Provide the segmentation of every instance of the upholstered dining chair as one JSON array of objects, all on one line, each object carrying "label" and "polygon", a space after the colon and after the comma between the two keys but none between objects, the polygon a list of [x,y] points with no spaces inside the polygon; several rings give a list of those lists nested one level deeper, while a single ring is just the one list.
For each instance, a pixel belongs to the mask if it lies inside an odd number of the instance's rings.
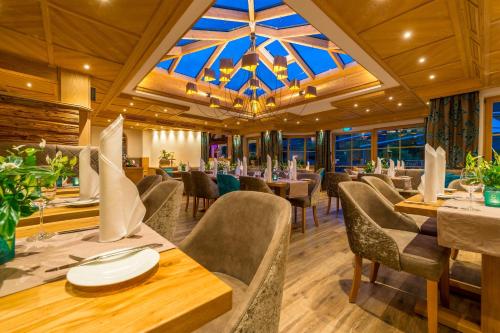
[{"label": "upholstered dining chair", "polygon": [[240,181],[234,176],[233,175],[217,174],[217,184],[219,191],[219,195],[221,196],[227,193],[239,190],[240,188]]},{"label": "upholstered dining chair", "polygon": [[331,201],[334,196],[336,199],[336,216],[338,216],[339,208],[340,205],[338,191],[338,183],[346,181],[352,181],[352,180],[348,173],[344,172],[327,172],[325,180],[328,199],[327,211],[326,214],[329,214],[331,206]]},{"label": "upholstered dining chair", "polygon": [[290,204],[279,196],[251,191],[239,191],[229,193],[218,199],[200,220],[193,230],[180,244],[179,248],[192,258],[216,275],[233,289],[233,305],[230,311],[205,325],[194,332],[262,332],[271,333],[278,332],[287,253],[290,233],[291,213]]},{"label": "upholstered dining chair", "polygon": [[155,168],[155,173],[156,175],[160,175],[161,176],[163,180],[167,180],[172,178],[173,177],[169,176],[167,172],[160,168]]},{"label": "upholstered dining chair", "polygon": [[302,233],[305,233],[306,225],[306,208],[311,207],[312,209],[315,226],[319,227],[319,223],[317,217],[317,205],[319,201],[320,194],[321,188],[321,178],[320,174],[316,173],[301,173],[297,174],[297,180],[304,179],[309,179],[310,181],[308,185],[308,196],[304,197],[294,198],[289,198],[290,202],[294,208],[295,214],[295,220],[297,220],[297,208],[300,207],[301,208],[302,224]]},{"label": "upholstered dining chair", "polygon": [[198,210],[199,199],[202,199],[208,201],[208,205],[210,206],[212,202],[216,200],[219,196],[219,192],[217,184],[211,179],[211,177],[204,172],[200,171],[191,171],[192,182],[194,191],[193,217],[195,217]]},{"label": "upholstered dining chair", "polygon": [[371,176],[372,177],[376,177],[382,180],[392,187],[395,188],[394,184],[391,178],[386,174],[365,173],[364,173],[365,174],[361,173],[359,174],[358,175],[358,179],[361,180],[362,180],[363,177]]},{"label": "upholstered dining chair", "polygon": [[185,211],[187,212],[189,204],[190,198],[192,195],[193,197],[193,202],[195,194],[194,191],[194,187],[191,174],[190,172],[184,172],[186,171],[182,172],[181,171],[181,175],[182,181],[184,185],[184,192],[186,195],[186,200]]},{"label": "upholstered dining chair", "polygon": [[[399,194],[399,192],[381,179],[376,177],[370,176],[366,176],[362,178],[362,181],[372,187],[381,197],[387,199],[394,209],[394,205],[400,202],[405,200],[405,198]],[[408,214],[403,214],[413,219],[417,225],[420,233],[432,236],[437,236],[437,222],[436,218],[422,216],[418,215]]]},{"label": "upholstered dining chair", "polygon": [[253,191],[266,193],[270,194],[274,194],[274,193],[264,180],[263,178],[252,177],[248,176],[240,176],[239,180],[240,182],[240,190],[245,191]]},{"label": "upholstered dining chair", "polygon": [[152,176],[147,176],[140,180],[136,185],[140,196],[143,196],[156,185],[161,182],[162,182],[162,177],[158,175],[150,175]]},{"label": "upholstered dining chair", "polygon": [[142,200],[146,208],[146,214],[143,222],[168,240],[172,240],[178,218],[182,200],[183,188],[184,187],[183,183],[175,180],[168,180],[159,183],[148,192]]},{"label": "upholstered dining chair", "polygon": [[368,259],[375,263],[372,267],[370,281],[375,282],[380,263],[397,271],[402,271],[422,277],[427,280],[427,304],[428,332],[435,333],[438,328],[438,291],[440,291],[441,301],[444,307],[449,305],[449,260],[450,250],[439,246],[435,237],[414,232],[414,226],[410,223],[405,231],[401,219],[401,215],[394,211],[389,203],[367,184],[360,182],[344,182],[339,184],[339,193],[344,212],[344,217],[350,250],[355,254],[355,264],[353,281],[349,298],[351,304],[356,301],[361,279],[362,259]]},{"label": "upholstered dining chair", "polygon": [[320,175],[321,182],[321,186],[320,190],[322,191],[326,190],[325,173],[325,168],[320,168],[314,172]]}]

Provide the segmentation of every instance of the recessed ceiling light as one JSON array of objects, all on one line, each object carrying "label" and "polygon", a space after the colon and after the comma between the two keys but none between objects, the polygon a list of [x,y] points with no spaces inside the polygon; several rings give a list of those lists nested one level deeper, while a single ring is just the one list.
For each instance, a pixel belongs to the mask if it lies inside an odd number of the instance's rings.
[{"label": "recessed ceiling light", "polygon": [[161,129],[164,129],[164,126],[161,126]]},{"label": "recessed ceiling light", "polygon": [[163,112],[167,112],[167,109],[165,108],[164,107]]},{"label": "recessed ceiling light", "polygon": [[109,120],[108,118],[107,122],[111,122],[110,118]]},{"label": "recessed ceiling light", "polygon": [[26,85],[29,89],[30,88],[32,87],[32,83],[31,82],[27,82]]},{"label": "recessed ceiling light", "polygon": [[134,106],[134,103],[132,102],[129,103],[130,106]]},{"label": "recessed ceiling light", "polygon": [[398,105],[398,107],[402,106],[402,103],[400,102],[396,105]]},{"label": "recessed ceiling light", "polygon": [[123,111],[126,112],[128,110],[125,108],[123,108]]},{"label": "recessed ceiling light", "polygon": [[155,117],[158,117],[158,114],[156,112]]},{"label": "recessed ceiling light", "polygon": [[90,65],[88,64],[84,64],[83,67],[85,70],[89,70],[90,69]]},{"label": "recessed ceiling light", "polygon": [[426,58],[424,57],[420,57],[418,60],[419,63],[421,64],[426,62]]},{"label": "recessed ceiling light", "polygon": [[411,38],[412,36],[412,31],[405,31],[403,34],[403,39],[406,39],[407,40]]},{"label": "recessed ceiling light", "polygon": [[369,112],[370,112],[370,109],[368,108],[364,111]]},{"label": "recessed ceiling light", "polygon": [[297,125],[300,124],[300,121],[297,121],[296,123]]},{"label": "recessed ceiling light", "polygon": [[132,126],[129,128],[133,129],[135,127]]},{"label": "recessed ceiling light", "polygon": [[137,126],[140,124],[138,123],[134,124]]},{"label": "recessed ceiling light", "polygon": [[431,103],[428,101],[427,100],[426,105],[429,105]]},{"label": "recessed ceiling light", "polygon": [[393,96],[389,96],[388,98],[389,100],[393,100]]},{"label": "recessed ceiling light", "polygon": [[283,121],[286,122],[287,122],[287,118],[284,118]]},{"label": "recessed ceiling light", "polygon": [[432,75],[429,75],[429,79],[431,80],[435,79],[435,75],[434,74],[430,74]]},{"label": "recessed ceiling light", "polygon": [[315,118],[315,121],[319,121],[319,118]]},{"label": "recessed ceiling light", "polygon": [[237,125],[240,125],[240,122],[238,120]]},{"label": "recessed ceiling light", "polygon": [[226,124],[223,126],[227,128],[227,124]]},{"label": "recessed ceiling light", "polygon": [[357,102],[355,105],[354,103],[354,107],[358,107],[358,106]]},{"label": "recessed ceiling light", "polygon": [[207,125],[207,121],[205,121],[204,124]]}]

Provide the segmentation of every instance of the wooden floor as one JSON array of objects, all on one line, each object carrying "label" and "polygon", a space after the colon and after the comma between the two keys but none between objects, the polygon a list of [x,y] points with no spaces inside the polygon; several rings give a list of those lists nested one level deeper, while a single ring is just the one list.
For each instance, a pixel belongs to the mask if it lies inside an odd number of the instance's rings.
[{"label": "wooden floor", "polygon": [[[287,268],[280,324],[280,332],[341,332],[426,332],[426,320],[412,312],[417,298],[425,299],[425,280],[402,272],[397,272],[381,265],[377,283],[371,284],[368,279],[369,261],[364,262],[362,283],[356,304],[349,304],[347,295],[350,289],[353,270],[353,256],[348,246],[342,214],[336,219],[334,209],[326,216],[327,196],[323,194],[318,209],[319,227],[315,227],[312,218],[312,211],[307,211],[307,232],[302,234],[298,223],[293,225]],[[452,265],[451,276],[478,285],[480,281],[480,256],[472,253],[460,252],[458,258]],[[478,322],[480,317],[480,305],[479,301],[451,294],[451,308],[465,315],[467,319]],[[192,217],[191,203],[187,215],[182,208],[174,242],[179,242],[188,234],[203,214],[199,213],[196,221]],[[455,332],[445,327],[440,325],[440,332]]]}]

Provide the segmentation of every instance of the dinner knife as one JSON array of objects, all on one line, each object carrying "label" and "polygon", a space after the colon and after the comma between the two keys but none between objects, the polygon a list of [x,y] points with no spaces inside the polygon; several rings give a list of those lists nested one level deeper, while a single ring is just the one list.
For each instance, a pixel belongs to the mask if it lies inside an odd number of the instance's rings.
[{"label": "dinner knife", "polygon": [[44,272],[52,272],[60,270],[74,267],[84,265],[95,262],[100,261],[104,259],[110,258],[118,255],[129,254],[141,251],[148,248],[155,248],[160,247],[164,244],[158,243],[153,243],[145,245],[131,248],[127,248],[117,251],[82,260],[82,261],[64,265],[58,267],[50,268]]}]

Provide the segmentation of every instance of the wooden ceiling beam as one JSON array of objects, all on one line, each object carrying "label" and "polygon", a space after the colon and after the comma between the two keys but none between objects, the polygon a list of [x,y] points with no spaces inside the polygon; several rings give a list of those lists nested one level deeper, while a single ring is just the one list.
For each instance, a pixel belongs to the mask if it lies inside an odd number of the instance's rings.
[{"label": "wooden ceiling beam", "polygon": [[248,14],[249,24],[251,32],[255,32],[255,11],[254,0],[248,0]]},{"label": "wooden ceiling beam", "polygon": [[337,66],[338,69],[342,71],[344,70],[345,66],[341,59],[340,58],[337,53],[333,52],[328,52],[330,56]]},{"label": "wooden ceiling beam", "polygon": [[270,38],[281,39],[319,34],[320,32],[311,25],[306,25],[302,26],[294,27],[282,29],[274,29],[266,27],[260,26],[256,26],[255,29],[256,34]]},{"label": "wooden ceiling beam", "polygon": [[198,30],[189,30],[183,37],[183,39],[208,40],[220,40],[224,42],[240,38],[246,36],[250,34],[250,26],[246,26],[227,32],[220,31]]},{"label": "wooden ceiling beam", "polygon": [[281,42],[280,40],[281,43],[285,48],[288,52],[290,54],[295,58],[296,62],[301,68],[309,77],[309,78],[313,79],[315,78],[315,74],[312,70],[300,56],[290,44],[291,43],[285,42]]},{"label": "wooden ceiling beam", "polygon": [[219,8],[211,7],[203,16],[203,18],[205,18],[221,20],[237,22],[242,22],[247,23],[249,22],[248,18],[247,13],[239,11],[221,8]]},{"label": "wooden ceiling beam", "polygon": [[201,80],[203,76],[204,70],[204,68],[210,68],[221,53],[227,44],[228,43],[224,43],[217,46],[217,47],[211,55],[207,60],[198,74],[195,79],[197,82]]},{"label": "wooden ceiling beam", "polygon": [[275,7],[260,11],[256,13],[255,17],[255,21],[258,22],[269,20],[271,19],[283,17],[295,14],[295,13],[289,6],[285,5],[281,5]]},{"label": "wooden ceiling beam", "polygon": [[168,70],[169,75],[170,74],[174,73],[174,72],[180,61],[180,57],[178,57],[174,59]]},{"label": "wooden ceiling beam", "polygon": [[282,38],[283,40],[296,44],[312,47],[321,49],[326,50],[333,50],[337,51],[338,49],[340,52],[340,48],[330,41],[312,37],[305,36],[301,36],[299,37]]},{"label": "wooden ceiling beam", "polygon": [[40,0],[40,3],[42,15],[42,19],[44,31],[45,39],[47,47],[47,54],[48,62],[50,66],[54,66],[55,65],[54,60],[54,56],[52,36],[50,20],[50,15],[47,0]]},{"label": "wooden ceiling beam", "polygon": [[162,107],[178,110],[183,112],[191,110],[189,106],[182,105],[169,102],[154,100],[142,97],[135,96],[123,95],[126,98],[131,98],[132,100],[141,102],[148,103]]}]

